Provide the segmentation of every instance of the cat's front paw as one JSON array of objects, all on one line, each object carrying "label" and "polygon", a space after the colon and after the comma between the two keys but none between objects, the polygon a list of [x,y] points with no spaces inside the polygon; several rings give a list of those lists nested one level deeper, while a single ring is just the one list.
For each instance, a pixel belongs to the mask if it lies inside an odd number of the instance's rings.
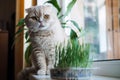
[{"label": "cat's front paw", "polygon": [[55,67],[52,65],[48,65],[47,68],[46,74],[49,75],[50,73],[50,69],[53,69]]},{"label": "cat's front paw", "polygon": [[39,75],[45,75],[46,73],[46,71],[44,70],[38,70],[37,73]]}]

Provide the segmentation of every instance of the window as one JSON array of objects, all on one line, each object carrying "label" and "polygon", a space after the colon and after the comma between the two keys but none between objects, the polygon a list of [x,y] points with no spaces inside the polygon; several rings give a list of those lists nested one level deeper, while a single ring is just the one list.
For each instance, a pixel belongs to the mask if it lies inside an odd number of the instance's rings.
[{"label": "window", "polygon": [[87,30],[87,34],[85,38],[85,42],[86,40],[89,44],[90,42],[91,48],[91,54],[94,54],[94,60],[103,60],[107,59],[107,41],[106,28],[107,24],[106,26],[106,9],[105,0],[85,0],[84,5],[84,29]]},{"label": "window", "polygon": [[[71,16],[73,18],[77,21],[79,21],[80,26],[84,26],[83,27],[87,32],[87,34],[85,38],[85,41],[90,43],[92,47],[91,48],[91,53],[94,54],[94,60],[103,60],[116,59],[120,59],[120,53],[119,49],[120,45],[119,36],[119,6],[120,0],[83,0],[79,0],[73,9],[74,10]],[[84,18],[79,20],[74,16],[81,16],[77,18]],[[80,14],[75,14],[78,13]]]}]

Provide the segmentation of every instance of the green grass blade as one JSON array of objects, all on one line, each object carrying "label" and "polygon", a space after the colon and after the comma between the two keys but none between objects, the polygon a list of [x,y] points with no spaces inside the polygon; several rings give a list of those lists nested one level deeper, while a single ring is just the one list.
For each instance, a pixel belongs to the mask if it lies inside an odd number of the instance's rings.
[{"label": "green grass blade", "polygon": [[74,40],[69,40],[66,46],[63,47],[63,45],[59,45],[57,49],[56,48],[56,53],[59,54],[59,59],[55,59],[59,61],[58,62],[57,67],[62,68],[75,67],[79,67],[84,68],[88,67],[88,66],[91,62],[89,60],[89,50],[90,48],[88,44],[84,44],[83,42],[83,44],[79,44],[79,42],[76,38],[76,40],[72,39]]}]

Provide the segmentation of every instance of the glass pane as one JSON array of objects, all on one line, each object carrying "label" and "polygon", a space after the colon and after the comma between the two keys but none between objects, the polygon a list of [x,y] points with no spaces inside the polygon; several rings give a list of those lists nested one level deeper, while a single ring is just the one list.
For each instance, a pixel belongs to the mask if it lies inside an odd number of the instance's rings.
[{"label": "glass pane", "polygon": [[87,34],[85,38],[85,41],[91,44],[91,54],[95,55],[94,56],[94,60],[102,60],[106,59],[107,55],[106,57],[107,52],[107,48],[106,33],[106,11],[105,4],[105,0],[85,0],[84,5],[84,21],[85,29],[87,32]]}]

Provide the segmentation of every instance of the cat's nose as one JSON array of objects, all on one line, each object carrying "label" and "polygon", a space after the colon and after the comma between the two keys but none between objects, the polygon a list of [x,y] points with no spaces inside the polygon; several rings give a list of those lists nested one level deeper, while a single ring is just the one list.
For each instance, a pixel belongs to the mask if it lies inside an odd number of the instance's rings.
[{"label": "cat's nose", "polygon": [[42,23],[42,21],[40,20],[37,21],[40,23]]}]

